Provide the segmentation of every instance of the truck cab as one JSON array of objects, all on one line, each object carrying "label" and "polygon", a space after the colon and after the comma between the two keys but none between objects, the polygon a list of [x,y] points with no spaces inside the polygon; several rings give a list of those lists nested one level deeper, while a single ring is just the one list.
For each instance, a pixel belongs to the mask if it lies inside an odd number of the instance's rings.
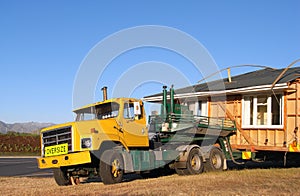
[{"label": "truck cab", "polygon": [[94,137],[93,139],[99,142],[94,142],[93,150],[97,150],[100,146],[103,141],[103,138],[106,138],[117,143],[121,142],[125,149],[136,147],[149,147],[148,136],[148,132],[146,124],[146,119],[143,104],[141,100],[130,98],[116,98],[118,99],[105,100],[107,101],[97,103],[80,108],[74,111],[76,114],[76,119],[77,131],[81,134],[83,130],[96,130],[93,132],[91,131],[90,138]]},{"label": "truck cab", "polygon": [[[79,108],[73,111],[76,114],[75,121],[45,128],[41,130],[41,156],[38,160],[38,164],[40,169],[49,168],[54,168],[58,169],[65,168],[66,171],[73,170],[72,172],[82,170],[81,166],[91,168],[99,164],[101,156],[105,150],[114,148],[120,145],[124,150],[137,149],[144,149],[149,147],[148,130],[146,124],[146,116],[142,100],[130,98],[117,98],[102,101]],[[65,184],[66,182],[60,179],[57,184]]]}]

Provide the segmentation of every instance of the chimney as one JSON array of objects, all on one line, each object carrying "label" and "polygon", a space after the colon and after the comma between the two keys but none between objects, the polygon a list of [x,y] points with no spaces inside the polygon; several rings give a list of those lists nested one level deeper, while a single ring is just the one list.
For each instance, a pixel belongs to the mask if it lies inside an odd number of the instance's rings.
[{"label": "chimney", "polygon": [[105,86],[101,89],[103,92],[103,101],[106,101],[107,99],[107,87]]}]

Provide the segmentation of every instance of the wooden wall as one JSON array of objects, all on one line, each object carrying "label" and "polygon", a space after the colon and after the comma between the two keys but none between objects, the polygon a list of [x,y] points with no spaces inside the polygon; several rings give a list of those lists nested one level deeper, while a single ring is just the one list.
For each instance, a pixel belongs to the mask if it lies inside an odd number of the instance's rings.
[{"label": "wooden wall", "polygon": [[[209,116],[218,117],[229,117],[233,118],[236,122],[239,128],[237,131],[237,134],[231,137],[231,143],[234,148],[242,149],[246,149],[286,151],[289,144],[293,142],[295,138],[294,130],[298,125],[300,131],[300,79],[289,84],[289,89],[284,94],[284,129],[244,129],[241,127],[242,123],[242,95],[230,95],[225,98],[210,100],[208,106],[209,112]],[[300,139],[300,132],[298,134]]]},{"label": "wooden wall", "polygon": [[[287,106],[286,111],[286,116],[285,120],[286,124],[285,128],[286,130],[286,134],[287,142],[289,143],[294,140],[295,136],[294,132],[295,128],[300,126],[300,79],[290,83],[289,85],[289,89],[285,94],[285,98],[286,96],[285,102]],[[299,133],[300,129],[297,133],[298,137],[300,136]]]}]

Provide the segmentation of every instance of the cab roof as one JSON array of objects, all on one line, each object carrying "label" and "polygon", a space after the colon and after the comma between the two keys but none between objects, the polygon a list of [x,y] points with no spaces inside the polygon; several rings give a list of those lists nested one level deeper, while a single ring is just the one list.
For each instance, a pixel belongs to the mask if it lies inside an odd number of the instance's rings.
[{"label": "cab roof", "polygon": [[114,98],[103,101],[97,102],[83,106],[83,107],[78,108],[72,111],[74,112],[78,111],[92,107],[99,105],[113,102],[120,103],[122,101],[141,101],[140,99],[132,98],[127,98],[124,97],[120,98]]}]

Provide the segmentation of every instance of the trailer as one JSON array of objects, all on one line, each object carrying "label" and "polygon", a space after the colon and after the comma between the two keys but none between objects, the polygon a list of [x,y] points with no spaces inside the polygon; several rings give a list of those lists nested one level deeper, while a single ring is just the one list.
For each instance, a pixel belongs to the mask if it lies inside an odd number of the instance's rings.
[{"label": "trailer", "polygon": [[227,168],[226,159],[236,161],[235,158],[242,158],[242,153],[233,151],[230,144],[230,137],[236,134],[236,124],[234,120],[223,118],[194,115],[187,105],[176,103],[174,96],[174,90],[171,86],[169,93],[164,85],[162,95],[162,102],[160,112],[150,115],[146,124],[146,115],[143,101],[132,98],[119,98],[107,99],[107,87],[103,88],[103,101],[91,104],[75,110],[76,116],[76,121],[48,127],[41,130],[41,156],[37,159],[39,168],[53,168],[55,182],[60,186],[80,183],[80,177],[100,176],[103,184],[121,183],[124,174],[135,173],[146,175],[158,170],[173,170],[180,175],[190,175],[199,174],[205,171],[222,171]]},{"label": "trailer", "polygon": [[[201,83],[188,87],[180,89],[176,89],[175,98],[179,102],[184,102],[194,115],[198,113],[211,118],[228,118],[235,122],[236,129],[236,133],[229,138],[232,151],[233,160],[243,159],[242,162],[249,161],[262,162],[266,161],[279,162],[284,166],[288,164],[296,165],[300,164],[299,120],[300,114],[300,68],[292,66],[300,61],[300,58],[285,68],[277,69],[266,67],[265,68],[231,77],[229,72],[228,78],[216,81],[210,81],[214,84],[222,84],[223,88],[212,91],[207,83]],[[149,102],[163,102],[161,94],[147,95],[144,99]]]}]

